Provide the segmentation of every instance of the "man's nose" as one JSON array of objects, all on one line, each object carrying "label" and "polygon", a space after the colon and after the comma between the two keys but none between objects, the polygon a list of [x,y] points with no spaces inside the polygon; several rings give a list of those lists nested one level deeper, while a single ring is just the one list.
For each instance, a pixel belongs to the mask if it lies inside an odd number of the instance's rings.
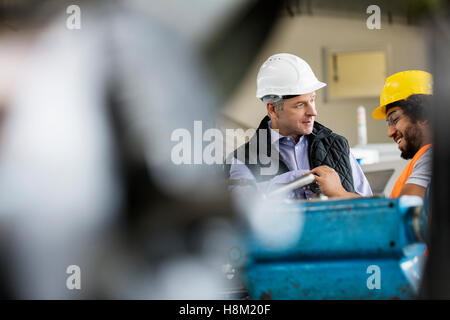
[{"label": "man's nose", "polygon": [[396,130],[394,126],[390,125],[388,127],[388,137],[393,138],[393,137],[395,134]]},{"label": "man's nose", "polygon": [[313,103],[308,103],[307,106],[307,111],[306,109],[307,115],[312,116],[317,116],[317,112],[315,106],[315,104]]}]

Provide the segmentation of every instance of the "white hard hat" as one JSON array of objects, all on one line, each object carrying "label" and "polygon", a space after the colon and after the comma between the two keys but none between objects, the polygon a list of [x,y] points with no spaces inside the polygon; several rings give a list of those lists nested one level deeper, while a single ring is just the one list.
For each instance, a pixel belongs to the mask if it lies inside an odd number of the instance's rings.
[{"label": "white hard hat", "polygon": [[279,96],[307,94],[326,86],[326,83],[321,82],[317,79],[308,63],[302,59],[294,55],[286,53],[280,53],[271,56],[264,62],[259,71],[257,77],[257,90],[256,97],[261,98],[267,95],[275,95]]}]

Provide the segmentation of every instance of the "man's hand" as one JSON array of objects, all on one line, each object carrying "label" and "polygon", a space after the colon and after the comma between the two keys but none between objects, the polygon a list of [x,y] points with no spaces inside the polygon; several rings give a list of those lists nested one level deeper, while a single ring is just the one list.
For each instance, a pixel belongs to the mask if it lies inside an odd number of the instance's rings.
[{"label": "man's hand", "polygon": [[320,188],[321,192],[325,195],[329,197],[359,197],[359,195],[355,193],[351,193],[346,191],[343,187],[340,180],[339,176],[335,170],[327,166],[319,166],[310,171],[312,173],[315,175],[315,179]]}]

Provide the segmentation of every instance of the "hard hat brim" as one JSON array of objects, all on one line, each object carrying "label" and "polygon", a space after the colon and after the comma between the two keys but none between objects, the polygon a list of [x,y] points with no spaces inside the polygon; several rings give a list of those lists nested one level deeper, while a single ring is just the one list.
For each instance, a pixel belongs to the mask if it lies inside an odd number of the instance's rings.
[{"label": "hard hat brim", "polygon": [[305,88],[269,88],[265,90],[258,91],[256,97],[260,99],[268,95],[284,96],[287,95],[299,95],[308,94],[320,89],[326,86],[327,84],[323,82],[319,81],[318,80],[315,84],[309,87]]},{"label": "hard hat brim", "polygon": [[319,81],[316,84],[309,89],[306,89],[304,90],[309,92],[306,92],[300,94],[305,94],[313,92],[322,88],[326,86],[327,84],[323,82]]},{"label": "hard hat brim", "polygon": [[385,119],[386,117],[386,105],[383,105],[378,107],[373,111],[372,116],[373,118],[378,120],[379,119]]}]

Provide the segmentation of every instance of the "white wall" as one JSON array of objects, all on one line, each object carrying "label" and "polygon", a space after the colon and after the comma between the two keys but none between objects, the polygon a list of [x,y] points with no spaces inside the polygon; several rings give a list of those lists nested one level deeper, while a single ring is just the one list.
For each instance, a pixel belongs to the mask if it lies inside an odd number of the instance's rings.
[{"label": "white wall", "polygon": [[[323,48],[338,50],[346,49],[351,50],[366,50],[376,48],[386,48],[388,55],[387,75],[409,69],[421,69],[429,71],[427,60],[426,35],[422,28],[398,24],[390,25],[383,20],[381,30],[367,30],[365,16],[360,19],[352,18],[310,16],[282,17],[260,54],[239,87],[235,95],[231,97],[224,110],[225,114],[231,118],[250,127],[256,127],[265,114],[265,106],[255,97],[256,87],[256,77],[259,67],[267,57],[275,53],[286,52],[298,55],[309,63],[319,79],[324,80],[324,76],[322,52]],[[318,92],[317,106],[319,114],[317,120],[348,139],[351,146],[355,145],[357,140],[356,109],[360,104],[366,107],[368,133],[368,143],[392,142],[386,135],[386,126],[384,120],[375,120],[371,118],[371,112],[378,104],[378,98],[350,99],[345,100],[324,102],[324,88]]]}]

